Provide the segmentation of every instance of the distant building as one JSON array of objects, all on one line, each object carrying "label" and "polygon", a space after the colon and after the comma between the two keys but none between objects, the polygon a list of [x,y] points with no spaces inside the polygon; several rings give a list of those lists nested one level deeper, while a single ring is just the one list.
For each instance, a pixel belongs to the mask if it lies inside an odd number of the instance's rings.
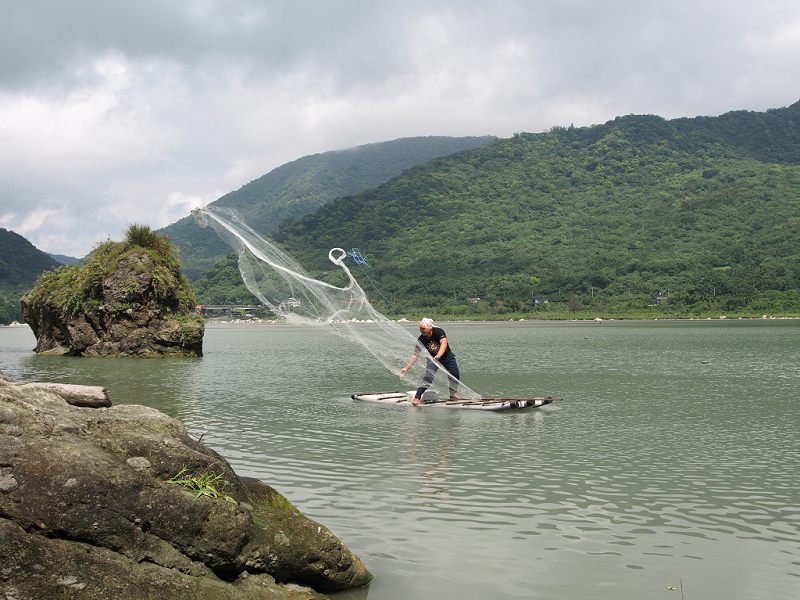
[{"label": "distant building", "polygon": [[295,298],[291,297],[282,302],[279,306],[279,310],[287,310],[293,308],[297,308],[301,306],[302,302]]},{"label": "distant building", "polygon": [[535,305],[545,305],[549,304],[549,299],[541,296],[535,299]]}]

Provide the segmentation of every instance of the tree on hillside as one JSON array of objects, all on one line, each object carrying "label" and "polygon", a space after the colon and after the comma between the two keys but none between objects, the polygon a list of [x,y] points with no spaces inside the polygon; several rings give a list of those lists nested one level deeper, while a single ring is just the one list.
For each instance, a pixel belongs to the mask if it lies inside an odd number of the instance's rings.
[{"label": "tree on hillside", "polygon": [[573,294],[570,298],[567,304],[569,309],[574,313],[576,313],[581,309],[581,305],[580,301],[577,296],[578,295]]}]

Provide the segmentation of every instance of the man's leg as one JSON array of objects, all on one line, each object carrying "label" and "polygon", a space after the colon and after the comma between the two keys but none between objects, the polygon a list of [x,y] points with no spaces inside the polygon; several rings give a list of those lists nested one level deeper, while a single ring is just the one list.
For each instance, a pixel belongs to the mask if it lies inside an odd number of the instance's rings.
[{"label": "man's leg", "polygon": [[460,375],[458,366],[456,362],[455,355],[453,355],[446,361],[441,363],[450,375],[448,378],[448,385],[450,393],[450,398],[455,398],[458,388]]},{"label": "man's leg", "polygon": [[426,365],[426,372],[420,385],[417,389],[415,396],[412,402],[415,405],[419,404],[421,399],[422,395],[432,383],[438,368],[435,363],[429,360]]}]

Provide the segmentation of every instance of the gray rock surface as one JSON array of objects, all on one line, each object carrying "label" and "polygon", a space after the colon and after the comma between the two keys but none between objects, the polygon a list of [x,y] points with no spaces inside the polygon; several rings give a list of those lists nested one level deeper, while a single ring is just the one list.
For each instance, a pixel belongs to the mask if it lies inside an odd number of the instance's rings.
[{"label": "gray rock surface", "polygon": [[[315,591],[334,591],[367,585],[372,577],[361,562],[327,528],[301,515],[283,496],[261,481],[238,477],[221,456],[190,437],[181,423],[153,409],[132,405],[91,408],[44,385],[23,384],[0,374],[0,589],[7,598],[38,598],[194,599],[319,598]],[[210,477],[221,497],[199,494],[169,481],[182,472],[182,477]]]}]

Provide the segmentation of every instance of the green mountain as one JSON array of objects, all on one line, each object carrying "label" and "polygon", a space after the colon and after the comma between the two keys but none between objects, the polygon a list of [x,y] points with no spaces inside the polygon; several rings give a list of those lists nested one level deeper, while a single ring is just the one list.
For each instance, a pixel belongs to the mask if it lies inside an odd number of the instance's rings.
[{"label": "green mountain", "polygon": [[[789,107],[760,112],[735,111],[721,116],[666,120],[654,115],[628,115],[591,128],[557,127],[541,135],[525,133],[417,166],[372,190],[337,199],[299,220],[285,221],[273,237],[314,275],[337,283],[338,274],[326,258],[330,247],[359,248],[371,267],[367,274],[381,292],[406,316],[426,312],[438,315],[527,315],[550,310],[592,311],[597,314],[655,314],[680,315],[800,311],[800,102]],[[215,301],[203,285],[213,282],[217,292],[224,288],[220,272],[207,274],[195,287],[200,302]],[[352,262],[351,267],[382,313],[394,313]]]},{"label": "green mountain", "polygon": [[58,262],[65,265],[71,265],[80,263],[84,259],[58,254],[47,253],[48,255]]},{"label": "green mountain", "polygon": [[27,240],[15,232],[0,228],[0,324],[9,324],[14,321],[23,322],[19,299],[33,284],[38,277],[44,272],[56,268],[60,264],[45,253],[37,249]]},{"label": "green mountain", "polygon": [[[235,208],[252,228],[265,234],[277,229],[282,219],[302,217],[337,197],[354,194],[373,187],[399,174],[407,168],[435,158],[489,143],[494,140],[493,136],[456,138],[431,136],[407,138],[307,156],[281,166],[235,191],[224,195],[212,204]],[[229,251],[229,247],[219,240],[213,231],[199,228],[190,215],[160,230],[179,248],[184,272],[193,281]]]}]

